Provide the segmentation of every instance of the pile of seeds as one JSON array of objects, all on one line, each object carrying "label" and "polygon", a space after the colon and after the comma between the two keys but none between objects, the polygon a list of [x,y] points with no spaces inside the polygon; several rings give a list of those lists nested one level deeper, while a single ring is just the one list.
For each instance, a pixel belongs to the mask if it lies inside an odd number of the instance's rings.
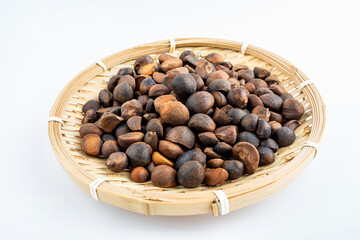
[{"label": "pile of seeds", "polygon": [[157,63],[148,55],[139,57],[134,64],[134,70],[130,68],[123,68],[110,78],[106,89],[101,89],[98,100],[90,100],[83,107],[84,119],[80,130],[82,150],[88,155],[106,158],[106,167],[115,172],[120,172],[126,169],[131,170],[130,179],[139,183],[151,180],[156,187],[173,187],[179,183],[185,187],[196,187],[202,184],[213,186],[220,184],[228,179],[233,180],[245,174],[253,174],[259,166],[273,163],[279,147],[290,146],[295,140],[294,130],[300,125],[298,121],[304,114],[304,106],[281,87],[277,78],[268,70],[258,67],[251,69],[245,65],[233,65],[217,53],[211,53],[203,59],[197,57],[190,49],[181,53],[179,58],[166,54],[161,54]]}]

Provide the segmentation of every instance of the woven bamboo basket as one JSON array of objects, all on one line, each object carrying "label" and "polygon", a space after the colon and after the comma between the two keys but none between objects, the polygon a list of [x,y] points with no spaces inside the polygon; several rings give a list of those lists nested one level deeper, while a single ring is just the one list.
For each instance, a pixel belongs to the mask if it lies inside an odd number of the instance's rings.
[{"label": "woven bamboo basket", "polygon": [[[169,41],[160,41],[131,48],[117,53],[103,59],[89,66],[68,83],[57,98],[50,112],[50,119],[48,123],[49,138],[54,151],[61,165],[72,179],[82,190],[100,200],[118,207],[135,212],[148,215],[191,215],[211,213],[215,216],[221,214],[220,206],[213,191],[221,189],[226,195],[230,212],[262,200],[280,190],[294,179],[308,164],[316,155],[316,145],[321,139],[325,124],[325,107],[319,93],[315,87],[299,69],[284,59],[268,51],[258,47],[237,42],[225,40],[202,38],[180,38]],[[79,130],[83,116],[82,107],[88,100],[97,98],[100,89],[105,88],[109,77],[115,74],[121,67],[132,67],[135,59],[142,55],[150,55],[156,60],[160,54],[167,52],[177,57],[185,49],[192,49],[199,57],[203,57],[212,52],[219,52],[234,64],[246,64],[251,68],[258,66],[265,68],[278,77],[282,86],[304,105],[306,113],[299,121],[302,125],[294,131],[297,137],[295,143],[288,147],[279,149],[273,164],[259,168],[255,174],[242,177],[233,181],[228,181],[222,185],[215,187],[201,186],[193,189],[183,188],[182,186],[166,189],[155,187],[151,182],[141,183],[132,182],[129,178],[129,172],[114,173],[107,169],[102,159],[84,154],[81,149]],[[93,185],[98,178],[103,180],[95,190],[95,196],[89,185]]]}]

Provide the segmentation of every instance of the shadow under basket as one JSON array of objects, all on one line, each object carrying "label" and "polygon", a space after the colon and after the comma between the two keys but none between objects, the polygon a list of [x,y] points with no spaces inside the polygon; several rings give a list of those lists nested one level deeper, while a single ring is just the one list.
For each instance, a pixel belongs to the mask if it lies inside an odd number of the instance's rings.
[{"label": "shadow under basket", "polygon": [[[264,49],[243,43],[225,40],[204,38],[181,38],[168,41],[160,41],[131,48],[105,58],[89,66],[68,83],[57,98],[50,112],[50,119],[48,123],[49,138],[54,151],[61,165],[72,179],[82,190],[91,195],[96,199],[127,210],[148,215],[192,215],[210,213],[216,216],[241,208],[262,200],[275,193],[292,181],[308,164],[316,155],[316,147],[322,136],[325,124],[325,107],[319,93],[315,87],[301,71],[284,59]],[[89,156],[83,153],[80,146],[81,140],[79,133],[83,116],[82,107],[88,100],[97,99],[99,91],[106,86],[110,76],[115,75],[121,67],[133,67],[134,60],[143,55],[150,55],[157,61],[158,56],[163,53],[169,53],[177,57],[183,50],[192,49],[198,57],[204,57],[208,54],[214,52],[220,53],[233,64],[244,64],[252,68],[256,66],[263,67],[278,77],[281,86],[304,105],[306,113],[299,121],[301,125],[295,130],[296,140],[291,146],[280,149],[276,155],[275,162],[270,165],[259,167],[254,175],[244,176],[234,181],[228,181],[217,187],[202,186],[191,189],[180,186],[172,188],[160,188],[153,185],[151,181],[144,183],[135,183],[129,179],[129,172],[116,173],[107,169],[103,159]]]}]

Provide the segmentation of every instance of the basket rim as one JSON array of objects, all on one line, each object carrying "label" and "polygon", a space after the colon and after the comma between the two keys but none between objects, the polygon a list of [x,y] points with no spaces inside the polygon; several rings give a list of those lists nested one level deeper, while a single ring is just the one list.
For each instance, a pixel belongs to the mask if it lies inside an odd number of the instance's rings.
[{"label": "basket rim", "polygon": [[[240,185],[231,187],[222,186],[214,187],[208,187],[213,191],[193,192],[186,193],[186,197],[180,199],[181,201],[202,202],[210,203],[214,200],[213,190],[222,189],[229,198],[235,198],[245,193],[263,188],[272,183],[279,180],[298,168],[312,160],[315,154],[315,148],[303,147],[290,162],[276,171],[272,176],[271,180],[263,178],[254,180],[252,189],[247,189]],[[54,151],[59,161],[73,180],[85,191],[89,193],[89,190],[85,187],[98,178],[80,167],[72,158],[63,145],[60,132],[61,126],[59,122],[50,121],[48,124],[49,138]],[[103,71],[102,67],[95,63],[87,67],[71,80],[63,89],[56,99],[50,111],[49,115],[61,118],[70,99],[79,88],[92,76],[99,74]],[[170,41],[164,40],[133,47],[116,53],[100,60],[109,68],[119,64],[119,58],[121,59],[120,63],[135,59],[141,55],[150,54],[158,54],[168,52],[173,47]],[[312,111],[313,121],[313,125],[308,140],[317,143],[319,143],[323,134],[325,125],[325,106],[321,97],[313,83],[304,88],[303,92],[309,100]],[[299,85],[303,82],[308,80],[305,74],[292,64],[281,57],[267,50],[249,44],[246,51],[249,54],[264,60],[279,68],[289,76],[293,77],[296,84]],[[157,191],[147,191],[148,198],[137,198],[133,190],[117,187],[105,181],[98,189],[98,193],[100,197],[109,194],[130,200],[134,200],[145,203],[158,204],[172,204],[170,202],[160,200],[163,197],[169,198],[170,191],[161,192]],[[206,46],[237,51],[241,51],[241,48],[244,43],[234,41],[210,38],[178,38],[174,40],[177,48],[186,47],[197,47]]]}]

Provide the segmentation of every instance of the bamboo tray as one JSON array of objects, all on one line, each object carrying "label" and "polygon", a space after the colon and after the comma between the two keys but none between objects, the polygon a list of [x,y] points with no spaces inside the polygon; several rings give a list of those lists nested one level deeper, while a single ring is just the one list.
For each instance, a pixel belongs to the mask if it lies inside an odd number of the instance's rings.
[{"label": "bamboo tray", "polygon": [[[119,52],[89,66],[68,83],[57,98],[50,112],[51,119],[48,123],[49,138],[54,151],[61,165],[72,179],[84,191],[91,195],[89,185],[99,178],[105,180],[95,190],[95,195],[99,200],[130,211],[150,215],[192,215],[210,213],[218,216],[221,212],[214,191],[220,189],[227,195],[230,212],[262,200],[280,190],[294,179],[308,164],[316,155],[316,145],[321,139],[325,124],[325,107],[319,93],[315,87],[299,69],[284,59],[268,51],[252,45],[226,40],[203,38],[180,38],[171,41],[165,40],[142,45]],[[151,55],[154,59],[158,59],[159,54],[168,52],[173,55],[177,56],[186,49],[192,49],[199,57],[203,57],[212,52],[217,52],[222,54],[234,64],[241,63],[247,65],[251,68],[258,66],[268,69],[279,78],[282,86],[304,105],[306,113],[299,121],[302,125],[294,131],[297,137],[295,143],[288,147],[280,149],[273,164],[263,167],[259,167],[255,174],[231,181],[217,187],[201,186],[193,189],[189,189],[179,186],[174,188],[164,189],[153,186],[151,182],[141,183],[132,182],[129,178],[129,172],[114,173],[107,169],[102,159],[86,155],[81,151],[79,130],[83,116],[82,111],[83,104],[91,99],[96,99],[101,88],[105,88],[109,77],[115,74],[122,67],[132,67],[135,59],[142,55]]]}]

